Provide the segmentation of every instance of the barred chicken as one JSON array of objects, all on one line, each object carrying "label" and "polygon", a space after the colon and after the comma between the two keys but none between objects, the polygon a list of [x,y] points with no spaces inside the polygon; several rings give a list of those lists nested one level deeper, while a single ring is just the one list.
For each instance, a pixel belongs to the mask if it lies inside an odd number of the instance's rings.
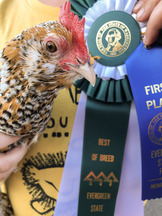
[{"label": "barred chicken", "polygon": [[[84,39],[84,18],[80,22],[78,17],[72,12],[70,12],[70,2],[67,2],[60,8],[59,21],[53,21],[37,25],[29,29],[25,30],[20,34],[8,42],[0,53],[0,60],[2,63],[2,67],[0,71],[0,132],[2,132],[14,136],[19,136],[20,140],[12,144],[12,148],[18,145],[30,145],[34,142],[36,142],[38,137],[46,127],[51,115],[52,105],[54,100],[58,94],[59,90],[63,88],[67,88],[78,79],[84,77],[91,82],[93,86],[95,83],[95,74],[89,63],[89,58],[87,48]],[[4,200],[5,196],[1,192],[0,197],[0,216],[7,216],[12,214],[12,207]]]}]

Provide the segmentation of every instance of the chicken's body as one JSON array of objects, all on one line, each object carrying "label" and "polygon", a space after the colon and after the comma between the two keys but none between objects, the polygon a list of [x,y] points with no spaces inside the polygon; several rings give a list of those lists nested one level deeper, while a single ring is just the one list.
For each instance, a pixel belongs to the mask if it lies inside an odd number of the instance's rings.
[{"label": "chicken's body", "polygon": [[[64,87],[64,83],[67,75],[64,71],[61,72],[60,66],[54,64],[53,59],[50,60],[50,54],[46,53],[42,45],[43,42],[40,37],[45,38],[49,31],[51,35],[54,32],[58,32],[57,27],[61,31],[68,33],[67,30],[62,27],[59,22],[56,21],[36,26],[27,31],[25,31],[10,41],[2,53],[2,58],[5,59],[0,74],[0,131],[11,135],[23,137],[16,144],[23,142],[29,144],[32,139],[43,131],[50,118],[53,100],[57,95],[59,90]],[[75,74],[73,80],[75,82]]]},{"label": "chicken's body", "polygon": [[[52,104],[60,89],[70,87],[71,84],[84,76],[94,83],[95,79],[95,75],[88,63],[88,54],[86,46],[84,42],[83,22],[78,19],[74,14],[70,12],[70,2],[62,6],[60,13],[60,21],[54,21],[41,24],[26,30],[8,42],[0,54],[0,59],[2,63],[2,67],[0,73],[0,132],[2,132],[14,136],[18,136],[21,138],[11,146],[13,147],[16,145],[29,145],[36,141],[38,137],[45,128],[50,118],[52,109]],[[0,210],[1,216],[11,215],[3,208],[5,208],[0,197]],[[74,26],[72,26],[71,22],[74,22]]]}]

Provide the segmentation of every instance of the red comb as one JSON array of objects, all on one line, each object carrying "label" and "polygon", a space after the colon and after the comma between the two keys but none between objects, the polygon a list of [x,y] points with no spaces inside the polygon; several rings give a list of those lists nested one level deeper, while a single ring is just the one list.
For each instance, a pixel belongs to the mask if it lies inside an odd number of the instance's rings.
[{"label": "red comb", "polygon": [[60,23],[66,27],[67,29],[68,30],[72,32],[73,38],[74,39],[75,39],[77,43],[83,46],[84,46],[85,43],[84,38],[84,30],[85,18],[81,18],[83,19],[79,21],[79,17],[72,12],[70,12],[71,6],[71,5],[70,1],[68,1],[63,4],[60,9],[59,19]]}]

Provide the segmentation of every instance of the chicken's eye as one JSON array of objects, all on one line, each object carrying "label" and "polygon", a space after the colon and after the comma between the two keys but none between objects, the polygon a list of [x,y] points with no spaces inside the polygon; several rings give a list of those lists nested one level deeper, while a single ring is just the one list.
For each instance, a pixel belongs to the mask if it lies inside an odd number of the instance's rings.
[{"label": "chicken's eye", "polygon": [[53,53],[57,51],[57,48],[54,42],[50,41],[49,40],[46,44],[46,48],[49,52]]}]

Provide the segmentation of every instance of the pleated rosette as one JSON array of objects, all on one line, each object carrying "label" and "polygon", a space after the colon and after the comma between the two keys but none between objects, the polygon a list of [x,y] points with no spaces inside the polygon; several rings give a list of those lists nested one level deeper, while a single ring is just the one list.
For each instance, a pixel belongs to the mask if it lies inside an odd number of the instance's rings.
[{"label": "pleated rosette", "polygon": [[[107,66],[100,63],[97,60],[93,59],[93,67],[95,71],[96,75],[96,84],[94,88],[84,79],[77,82],[77,86],[82,90],[89,96],[101,101],[108,102],[127,102],[132,100],[132,95],[131,90],[127,76],[127,70],[125,64],[120,65],[116,66]],[[127,13],[135,17],[132,13],[133,8],[137,0],[98,0],[100,1],[92,0],[81,0],[77,1],[71,0],[72,7],[72,11],[80,17],[85,17],[85,40],[87,40],[88,35],[92,25],[99,17],[108,12],[113,11],[122,11]],[[139,23],[142,33],[145,29],[145,23]],[[88,43],[87,46],[88,48]]]}]

